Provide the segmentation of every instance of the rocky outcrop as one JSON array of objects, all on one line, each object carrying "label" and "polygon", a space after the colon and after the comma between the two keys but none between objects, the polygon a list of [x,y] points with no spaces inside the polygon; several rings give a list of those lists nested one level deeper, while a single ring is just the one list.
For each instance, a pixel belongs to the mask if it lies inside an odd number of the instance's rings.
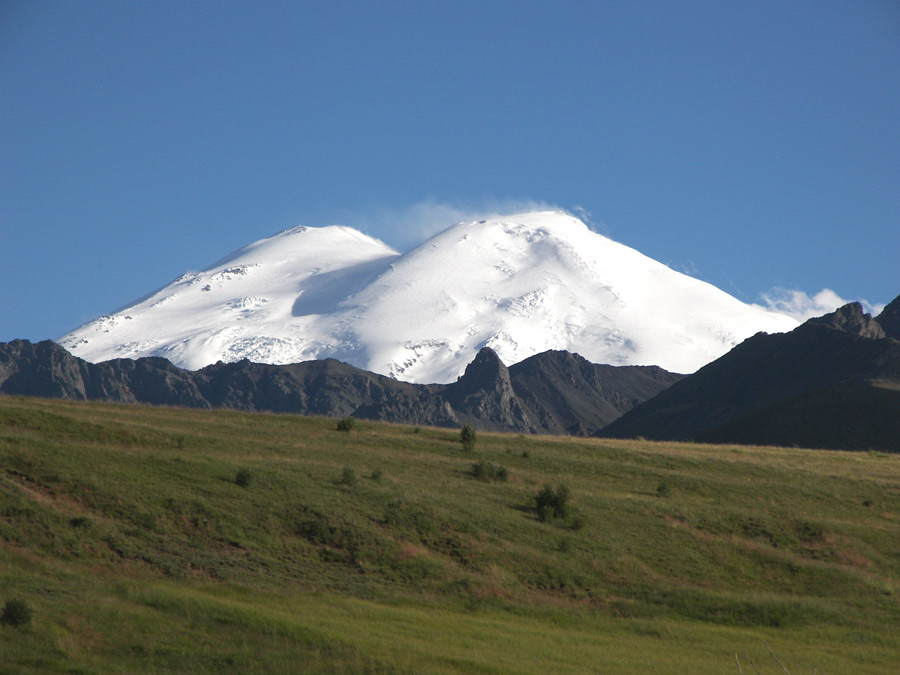
[{"label": "rocky outcrop", "polygon": [[865,313],[860,303],[854,302],[846,305],[829,314],[808,320],[807,323],[814,325],[826,326],[862,337],[876,339],[886,337],[885,331],[878,321],[869,314]]},{"label": "rocky outcrop", "polygon": [[[657,368],[597,366],[567,352],[546,352],[508,369],[491,349],[482,349],[457,382],[449,385],[414,385],[369,372],[332,359],[285,365],[269,365],[245,361],[213,364],[197,371],[181,370],[162,358],[119,359],[93,364],[73,356],[56,343],[18,340],[0,345],[0,393],[57,398],[275,412],[338,417],[352,415],[361,418],[411,424],[454,427],[470,421],[480,429],[536,433],[566,433],[589,436],[635,404],[657,393],[682,377]],[[563,362],[571,364],[570,370],[560,367]]]},{"label": "rocky outcrop", "polygon": [[887,336],[900,341],[900,295],[884,308],[877,318],[878,322]]},{"label": "rocky outcrop", "polygon": [[468,365],[463,376],[455,383],[448,386],[440,394],[452,407],[458,416],[465,421],[479,422],[483,428],[498,430],[513,429],[533,433],[547,430],[534,423],[529,413],[523,406],[513,387],[509,370],[492,349],[485,347],[480,350],[473,361]]},{"label": "rocky outcrop", "polygon": [[782,445],[851,449],[879,449],[900,452],[900,342],[891,337],[900,303],[893,301],[884,323],[864,313],[856,302],[823,317],[811,320],[787,334],[757,334],[721,357],[610,424],[599,433],[604,436]]}]

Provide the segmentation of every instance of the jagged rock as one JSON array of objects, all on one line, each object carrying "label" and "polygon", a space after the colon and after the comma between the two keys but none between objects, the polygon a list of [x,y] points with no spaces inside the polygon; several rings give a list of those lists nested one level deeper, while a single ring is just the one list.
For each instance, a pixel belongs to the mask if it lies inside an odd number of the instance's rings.
[{"label": "jagged rock", "polygon": [[883,309],[876,319],[887,337],[900,340],[900,296],[898,296]]},{"label": "jagged rock", "polygon": [[521,404],[513,388],[509,371],[492,349],[486,347],[481,349],[456,383],[447,386],[442,395],[451,405],[459,417],[465,421],[479,421],[482,427],[500,430],[514,428],[528,432],[540,432],[541,428],[532,424],[529,415]]},{"label": "jagged rock", "polygon": [[869,314],[865,313],[860,303],[853,302],[821,317],[809,319],[807,323],[830,327],[863,337],[876,339],[885,337],[885,332],[880,324]]},{"label": "jagged rock", "polygon": [[[452,385],[415,385],[368,372],[332,359],[277,366],[243,361],[232,363],[217,363],[196,371],[181,370],[163,358],[119,359],[93,364],[73,356],[57,344],[49,341],[33,344],[22,339],[0,345],[0,393],[59,398],[207,408],[225,408],[340,417],[345,415],[401,423],[453,427],[469,421],[484,429],[536,433],[570,433],[589,436],[635,402],[654,395],[681,377],[659,369],[596,367],[579,358],[582,369],[600,368],[574,388],[557,391],[554,378],[546,376],[555,366],[544,364],[544,359],[560,359],[564,351],[535,356],[509,370],[491,349],[482,349],[460,379]],[[539,393],[531,388],[535,372],[544,372]],[[613,401],[625,402],[624,406],[604,403]],[[553,405],[542,404],[545,395]]]},{"label": "jagged rock", "polygon": [[0,378],[5,393],[44,397],[83,400],[89,397],[84,378],[85,372],[92,364],[71,357],[54,343],[49,341],[33,344],[26,340],[15,340],[5,344],[0,353]]}]

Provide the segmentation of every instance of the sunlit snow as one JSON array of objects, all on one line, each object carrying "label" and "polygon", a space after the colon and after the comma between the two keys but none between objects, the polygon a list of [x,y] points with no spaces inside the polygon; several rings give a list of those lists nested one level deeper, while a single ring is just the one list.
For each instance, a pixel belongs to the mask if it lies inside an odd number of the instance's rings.
[{"label": "sunlit snow", "polygon": [[100,317],[58,340],[74,354],[93,362],[122,357],[161,356],[192,370],[219,361],[249,360],[280,364],[330,357],[414,383],[455,381],[482,346],[492,347],[507,365],[552,348],[576,352],[593,362],[620,365],[658,365],[675,372],[692,372],[758,331],[783,332],[798,325],[794,318],[741,302],[713,286],[675,271],[631,249],[593,232],[577,218],[559,211],[543,211],[458,223],[403,255],[379,241],[348,227],[293,228],[239,250],[200,273],[186,273],[161,290],[112,315]]}]

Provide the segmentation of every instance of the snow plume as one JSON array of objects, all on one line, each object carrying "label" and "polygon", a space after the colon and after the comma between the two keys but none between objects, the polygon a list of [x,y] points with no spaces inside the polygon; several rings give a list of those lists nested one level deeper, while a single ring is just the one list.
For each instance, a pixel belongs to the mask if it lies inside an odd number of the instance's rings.
[{"label": "snow plume", "polygon": [[358,214],[352,213],[341,214],[340,223],[360,230],[387,242],[402,251],[410,249],[449,227],[458,223],[526,212],[561,210],[556,206],[536,200],[489,199],[465,205],[425,199],[405,208],[375,207]]},{"label": "snow plume", "polygon": [[[776,287],[770,291],[762,294],[761,299],[766,309],[788,315],[802,322],[829,313],[853,301],[842,298],[831,289],[825,288],[811,296],[801,290],[793,290]],[[881,312],[885,304],[874,304],[859,298],[860,303],[866,311],[874,316]]]}]

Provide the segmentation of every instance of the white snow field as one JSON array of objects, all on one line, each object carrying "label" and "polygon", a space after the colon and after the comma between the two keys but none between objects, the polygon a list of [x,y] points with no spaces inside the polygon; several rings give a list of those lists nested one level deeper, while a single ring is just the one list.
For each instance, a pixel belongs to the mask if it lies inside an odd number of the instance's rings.
[{"label": "white snow field", "polygon": [[296,227],[245,247],[203,271],[186,273],[160,290],[111,315],[99,317],[57,340],[73,354],[94,362],[123,357],[160,356],[191,370],[219,361],[249,360],[277,364],[332,357],[368,370],[419,383],[454,381],[483,346],[492,347],[507,366],[550,348],[576,352],[593,362],[617,365],[658,365],[671,371],[689,374],[757,332],[786,332],[799,324],[793,318],[744,303],[711,285],[685,275],[590,230],[582,221],[562,211],[541,211],[456,224],[403,255],[379,241],[348,227]]}]

